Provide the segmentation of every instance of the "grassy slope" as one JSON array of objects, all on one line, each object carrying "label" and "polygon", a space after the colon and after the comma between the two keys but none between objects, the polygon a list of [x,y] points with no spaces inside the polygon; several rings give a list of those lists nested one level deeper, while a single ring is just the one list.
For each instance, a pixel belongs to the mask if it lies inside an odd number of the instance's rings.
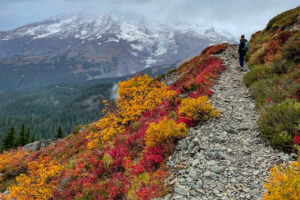
[{"label": "grassy slope", "polygon": [[261,111],[261,116],[258,122],[260,131],[262,132],[264,138],[268,140],[273,147],[286,151],[293,151],[293,145],[300,143],[299,132],[300,114],[299,97],[300,89],[299,85],[300,71],[300,7],[287,11],[271,19],[266,28],[262,31],[257,32],[252,35],[250,42],[251,48],[247,55],[248,64],[251,70],[244,78],[244,82],[249,88],[256,101],[256,105]]}]

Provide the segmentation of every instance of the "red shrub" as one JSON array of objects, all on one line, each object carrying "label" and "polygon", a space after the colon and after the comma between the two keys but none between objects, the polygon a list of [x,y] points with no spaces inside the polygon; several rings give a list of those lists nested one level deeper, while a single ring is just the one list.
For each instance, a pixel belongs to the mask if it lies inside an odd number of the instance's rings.
[{"label": "red shrub", "polygon": [[223,43],[223,44],[216,45],[207,47],[202,53],[207,55],[218,54],[226,50],[228,46],[228,44],[227,43]]},{"label": "red shrub", "polygon": [[295,135],[293,139],[293,143],[296,144],[300,144],[300,135]]}]

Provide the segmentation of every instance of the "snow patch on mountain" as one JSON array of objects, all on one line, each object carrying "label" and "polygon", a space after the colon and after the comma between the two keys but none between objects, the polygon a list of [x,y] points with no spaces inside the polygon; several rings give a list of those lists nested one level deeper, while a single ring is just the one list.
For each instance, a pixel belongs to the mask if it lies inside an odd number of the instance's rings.
[{"label": "snow patch on mountain", "polygon": [[[192,25],[186,23],[181,25],[163,24],[157,22],[112,14],[104,15],[71,14],[73,15],[63,15],[55,17],[39,22],[26,25],[11,31],[0,32],[0,61],[7,59],[12,59],[8,62],[15,64],[15,68],[9,68],[14,72],[6,72],[9,74],[15,74],[24,65],[29,66],[22,69],[28,70],[27,76],[30,77],[34,66],[39,65],[41,74],[47,74],[52,73],[54,76],[49,78],[49,82],[56,78],[60,81],[65,81],[65,75],[67,79],[80,80],[88,80],[102,78],[124,76],[142,70],[147,67],[169,65],[188,59],[198,54],[207,46],[225,41],[232,42],[232,39],[224,36],[213,29],[208,29],[202,30],[201,27]],[[78,65],[82,65],[82,70],[76,71]],[[13,58],[17,56],[25,60],[22,61]],[[64,71],[63,75],[57,74],[57,71]]]}]

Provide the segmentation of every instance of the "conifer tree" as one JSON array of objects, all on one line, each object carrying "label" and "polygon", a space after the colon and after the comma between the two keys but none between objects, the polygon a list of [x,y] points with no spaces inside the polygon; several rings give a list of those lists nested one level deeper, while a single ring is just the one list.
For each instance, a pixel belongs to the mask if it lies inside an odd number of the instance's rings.
[{"label": "conifer tree", "polygon": [[4,150],[14,148],[16,143],[15,140],[15,129],[13,125],[12,125],[7,134],[4,138],[3,141],[3,148]]},{"label": "conifer tree", "polygon": [[30,137],[29,143],[31,143],[35,142],[35,136],[32,134]]},{"label": "conifer tree", "polygon": [[27,144],[31,142],[30,139],[30,128],[27,128],[27,130],[25,134],[25,140],[26,144]]},{"label": "conifer tree", "polygon": [[63,133],[60,125],[57,130],[56,138],[63,138]]},{"label": "conifer tree", "polygon": [[25,127],[25,126],[26,125],[22,124],[19,137],[17,142],[17,146],[24,146],[26,143]]}]

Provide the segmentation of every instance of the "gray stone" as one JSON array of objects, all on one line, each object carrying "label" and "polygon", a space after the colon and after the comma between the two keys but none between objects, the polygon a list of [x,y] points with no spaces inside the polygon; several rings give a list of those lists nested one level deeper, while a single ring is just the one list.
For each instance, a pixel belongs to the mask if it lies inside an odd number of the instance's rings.
[{"label": "gray stone", "polygon": [[175,189],[174,189],[176,193],[187,196],[189,195],[189,193],[185,188],[185,187],[180,185],[176,186],[175,184]]},{"label": "gray stone", "polygon": [[220,166],[214,166],[211,168],[211,172],[212,170],[213,172],[218,174],[224,172],[225,168],[226,167]]},{"label": "gray stone", "polygon": [[196,159],[192,161],[192,166],[194,167],[199,164],[199,160],[197,159]]},{"label": "gray stone", "polygon": [[169,194],[165,196],[164,200],[171,200],[172,196],[173,195]]},{"label": "gray stone", "polygon": [[188,146],[187,142],[183,140],[181,144],[181,148],[182,150],[186,150]]},{"label": "gray stone", "polygon": [[198,176],[197,175],[197,171],[193,169],[192,169],[189,174],[189,175],[192,179],[197,180]]},{"label": "gray stone", "polygon": [[223,143],[227,140],[226,139],[222,137],[216,136],[215,138],[214,136],[213,142],[219,143]]},{"label": "gray stone", "polygon": [[211,172],[209,171],[205,171],[203,175],[204,177],[208,177],[211,176]]},{"label": "gray stone", "polygon": [[252,173],[256,176],[261,172],[258,170],[256,170]]},{"label": "gray stone", "polygon": [[243,191],[247,193],[251,192],[250,191],[250,188],[246,188],[248,187],[244,188],[243,187]]},{"label": "gray stone", "polygon": [[198,138],[194,138],[192,142],[194,145],[200,145],[201,143],[200,139]]},{"label": "gray stone", "polygon": [[215,194],[219,194],[220,193],[219,190],[215,189],[213,189],[213,193]]},{"label": "gray stone", "polygon": [[22,147],[22,149],[32,151],[37,151],[51,144],[52,143],[54,143],[58,141],[60,139],[55,139],[55,138],[53,139],[45,139],[38,141],[32,142],[34,143],[26,144],[26,145]]},{"label": "gray stone", "polygon": [[213,160],[209,160],[211,161],[207,161],[207,165],[215,165],[215,161]]},{"label": "gray stone", "polygon": [[216,160],[217,159],[221,159],[219,160],[225,159],[225,154],[223,152],[219,151],[215,153]]}]

